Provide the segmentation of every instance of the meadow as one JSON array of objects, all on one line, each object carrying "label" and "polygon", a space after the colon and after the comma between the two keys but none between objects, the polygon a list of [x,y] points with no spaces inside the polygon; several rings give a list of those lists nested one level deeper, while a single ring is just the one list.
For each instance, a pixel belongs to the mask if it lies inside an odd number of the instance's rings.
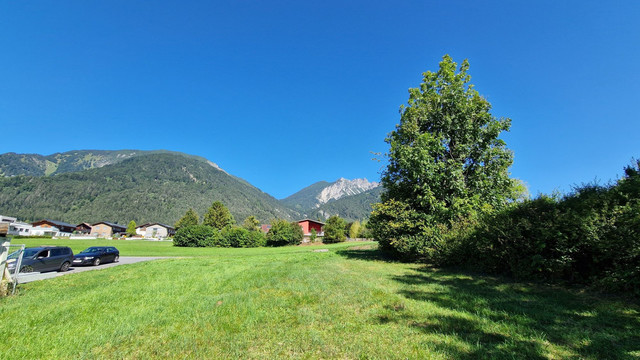
[{"label": "meadow", "polygon": [[250,358],[435,359],[640,359],[640,306],[624,299],[537,284],[519,283],[504,279],[391,261],[378,252],[375,243],[346,243],[331,245],[252,249],[178,248],[164,242],[50,240],[16,239],[14,243],[69,245],[76,252],[88,246],[102,243],[118,246],[123,256],[176,256],[171,258],[81,273],[20,285],[17,295],[0,299],[0,359],[115,358]]}]

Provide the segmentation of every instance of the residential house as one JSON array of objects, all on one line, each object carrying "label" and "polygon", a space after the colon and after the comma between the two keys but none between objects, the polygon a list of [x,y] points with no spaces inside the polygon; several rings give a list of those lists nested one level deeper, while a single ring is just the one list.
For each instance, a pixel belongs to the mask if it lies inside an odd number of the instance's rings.
[{"label": "residential house", "polygon": [[28,236],[32,235],[33,227],[32,225],[28,223],[18,222],[17,221],[9,224],[8,234],[11,235]]},{"label": "residential house", "polygon": [[67,237],[71,235],[75,230],[76,226],[65,222],[52,220],[48,219],[44,219],[39,221],[31,223],[33,229],[30,235],[39,235],[52,236]]},{"label": "residential house", "polygon": [[325,224],[321,222],[309,219],[304,219],[297,222],[302,228],[304,236],[310,236],[311,234],[311,230],[315,230],[315,231],[318,236],[322,236],[324,234],[323,231],[323,227]]},{"label": "residential house", "polygon": [[13,217],[6,216],[2,215],[0,215],[0,222],[5,223],[13,223],[17,221],[17,218]]},{"label": "residential house", "polygon": [[267,233],[268,233],[271,228],[271,225],[269,224],[262,224],[261,227],[261,231],[266,234]]},{"label": "residential house", "polygon": [[99,238],[110,238],[113,236],[118,236],[122,234],[126,233],[126,227],[118,224],[104,221],[106,222],[99,222],[91,225],[91,230],[90,235],[95,236]]},{"label": "residential house", "polygon": [[77,225],[76,224],[76,228],[75,232],[78,234],[83,234],[87,235],[91,233],[92,226],[90,224],[86,223],[82,223]]},{"label": "residential house", "polygon": [[146,224],[144,238],[154,238],[163,239],[175,235],[175,229],[168,225],[160,223],[149,223],[151,224]]},{"label": "residential house", "polygon": [[146,223],[136,227],[136,234],[140,236],[144,237],[146,233],[146,228],[150,225],[152,225],[152,223]]}]

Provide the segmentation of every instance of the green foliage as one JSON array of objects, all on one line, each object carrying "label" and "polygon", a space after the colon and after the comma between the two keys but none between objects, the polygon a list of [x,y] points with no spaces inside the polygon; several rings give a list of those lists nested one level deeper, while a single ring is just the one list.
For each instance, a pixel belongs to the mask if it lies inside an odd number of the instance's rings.
[{"label": "green foliage", "polygon": [[176,222],[175,227],[177,229],[188,226],[198,225],[199,221],[199,216],[197,212],[192,208],[190,208],[181,219]]},{"label": "green foliage", "polygon": [[260,222],[255,216],[251,215],[246,218],[243,223],[242,227],[250,231],[260,231],[260,227],[261,223]]},{"label": "green foliage", "polygon": [[317,238],[317,231],[315,229],[311,229],[309,238],[310,242],[315,242]]},{"label": "green foliage", "polygon": [[136,228],[137,226],[135,221],[133,220],[131,220],[128,224],[126,231],[127,235],[132,236],[136,235]]},{"label": "green foliage", "polygon": [[460,219],[472,219],[483,213],[502,208],[513,199],[515,182],[509,178],[508,168],[512,163],[512,154],[498,135],[510,128],[510,119],[497,119],[490,114],[491,105],[469,83],[470,77],[467,73],[470,64],[465,59],[456,73],[457,64],[446,54],[440,64],[437,72],[425,72],[420,87],[411,89],[407,106],[402,106],[400,123],[389,135],[385,141],[391,146],[388,155],[389,163],[381,178],[385,191],[382,195],[383,204],[376,207],[370,220],[371,229],[383,248],[408,258],[425,258],[429,261],[444,254],[438,253],[445,246],[443,233]]},{"label": "green foliage", "polygon": [[326,222],[323,228],[324,233],[323,242],[326,243],[333,243],[342,242],[346,240],[345,230],[346,226],[346,222],[341,218],[334,215],[329,218]]},{"label": "green foliage", "polygon": [[204,225],[192,225],[183,227],[177,230],[173,240],[174,246],[189,247],[209,247],[222,246],[221,242],[222,238],[219,231],[210,226]]},{"label": "green foliage", "polygon": [[640,162],[625,169],[625,177],[614,184],[606,186],[586,185],[576,188],[574,192],[562,198],[544,196],[514,204],[508,208],[484,218],[474,233],[462,236],[456,252],[459,256],[450,258],[452,263],[460,263],[492,273],[505,274],[522,279],[532,279],[592,285],[598,288],[616,291],[624,291],[640,297],[640,215]]},{"label": "green foliage", "polygon": [[238,248],[242,248],[257,247],[264,246],[266,242],[265,236],[259,231],[249,231],[243,227],[229,226],[222,230],[221,236],[224,240],[224,243],[231,247]]},{"label": "green foliage", "polygon": [[221,231],[224,228],[235,224],[235,221],[229,210],[227,208],[223,203],[219,201],[215,201],[208,210],[205,214],[203,220],[203,224],[208,225]]},{"label": "green foliage", "polygon": [[301,243],[304,235],[301,226],[294,222],[289,222],[283,219],[279,219],[272,221],[271,228],[266,236],[266,244],[269,246],[274,246],[297,245]]},{"label": "green foliage", "polygon": [[352,238],[358,238],[360,233],[361,227],[360,222],[356,220],[356,221],[353,222],[349,228],[349,237]]}]

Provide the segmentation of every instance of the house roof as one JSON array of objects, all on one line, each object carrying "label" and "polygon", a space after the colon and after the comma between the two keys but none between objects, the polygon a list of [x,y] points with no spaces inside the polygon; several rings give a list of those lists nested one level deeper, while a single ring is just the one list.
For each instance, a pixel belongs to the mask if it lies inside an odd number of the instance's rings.
[{"label": "house roof", "polygon": [[115,228],[119,228],[126,229],[126,226],[121,225],[119,224],[103,221],[102,222],[98,222],[91,225],[94,226],[100,224],[104,224],[110,227]]},{"label": "house roof", "polygon": [[325,225],[325,223],[315,220],[309,219],[303,219],[296,222],[300,223],[306,221],[307,221],[323,225]]},{"label": "house roof", "polygon": [[33,223],[31,224],[33,224],[41,222],[46,222],[51,223],[57,226],[70,227],[76,228],[76,225],[71,224],[60,221],[58,221],[47,219],[42,219],[44,220],[37,221]]},{"label": "house roof", "polygon": [[150,223],[146,224],[145,223],[146,227],[154,225],[159,225],[168,229],[175,229],[172,226],[161,223],[156,222],[154,223]]},{"label": "house roof", "polygon": [[85,222],[81,223],[75,226],[78,227],[84,225],[84,226],[91,227],[91,224]]}]

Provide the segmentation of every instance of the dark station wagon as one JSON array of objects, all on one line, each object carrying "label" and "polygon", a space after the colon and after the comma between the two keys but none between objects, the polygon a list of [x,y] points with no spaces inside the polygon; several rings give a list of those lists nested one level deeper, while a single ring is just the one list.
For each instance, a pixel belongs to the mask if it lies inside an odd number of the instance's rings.
[{"label": "dark station wagon", "polygon": [[[71,248],[63,246],[40,246],[42,247],[25,248],[21,264],[20,272],[33,272],[58,271],[68,271],[74,256]],[[16,264],[15,260],[7,263],[9,271],[15,271],[15,266]]]},{"label": "dark station wagon", "polygon": [[114,247],[99,247],[90,247],[84,250],[73,257],[73,265],[92,265],[96,266],[102,263],[113,262],[117,262],[119,259],[119,251]]}]

